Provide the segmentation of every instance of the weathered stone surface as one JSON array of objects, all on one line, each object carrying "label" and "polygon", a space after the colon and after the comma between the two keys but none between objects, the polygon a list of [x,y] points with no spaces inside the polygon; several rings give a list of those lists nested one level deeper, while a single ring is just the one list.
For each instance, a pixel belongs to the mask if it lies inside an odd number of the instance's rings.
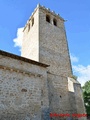
[{"label": "weathered stone surface", "polygon": [[[0,120],[37,120],[35,119],[40,120],[41,118],[41,112],[43,115],[43,108],[40,107],[43,106],[45,106],[44,107],[47,113],[48,112],[49,107],[47,81],[47,69],[44,67],[42,67],[28,63],[13,59],[9,57],[4,56],[0,56],[1,57],[0,62],[0,118],[1,116]],[[41,91],[43,90],[43,95],[41,95]],[[41,101],[43,101],[43,105],[42,105],[41,105]],[[28,75],[27,73],[28,71]],[[24,72],[21,72],[22,71]]]},{"label": "weathered stone surface", "polygon": [[[66,117],[53,117],[51,118],[49,114],[51,113],[64,114],[68,113],[69,114],[74,114],[72,113],[80,114],[85,113],[85,109],[82,94],[81,87],[79,83],[75,80],[69,77],[73,76],[72,72],[70,60],[68,47],[67,42],[65,29],[64,24],[64,19],[47,9],[39,5],[35,10],[26,25],[23,32],[24,32],[22,47],[22,51],[21,55],[24,57],[29,58],[29,59],[27,59],[13,55],[7,54],[3,52],[4,53],[0,55],[0,120],[65,120],[68,118]],[[50,23],[46,21],[46,15],[50,15]],[[87,119],[82,117],[80,118],[73,118],[73,120],[85,120]],[[53,20],[56,19],[57,23],[55,26]],[[35,60],[35,61],[28,60],[30,59]],[[37,61],[39,62],[34,62]],[[43,63],[38,63],[41,62]],[[47,64],[49,65],[44,65]],[[47,66],[50,65],[49,67]]]}]

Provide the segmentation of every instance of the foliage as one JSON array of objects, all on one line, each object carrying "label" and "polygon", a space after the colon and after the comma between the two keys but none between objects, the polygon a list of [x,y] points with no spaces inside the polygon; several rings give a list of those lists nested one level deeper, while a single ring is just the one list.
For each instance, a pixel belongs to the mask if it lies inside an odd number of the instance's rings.
[{"label": "foliage", "polygon": [[77,76],[73,75],[72,78],[76,80],[77,80]]},{"label": "foliage", "polygon": [[82,88],[84,101],[87,114],[90,114],[90,81],[87,81],[83,87]]}]

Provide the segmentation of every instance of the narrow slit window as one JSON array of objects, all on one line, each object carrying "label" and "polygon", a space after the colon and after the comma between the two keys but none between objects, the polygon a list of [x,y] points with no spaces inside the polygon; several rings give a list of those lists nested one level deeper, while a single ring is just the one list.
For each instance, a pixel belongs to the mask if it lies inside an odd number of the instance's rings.
[{"label": "narrow slit window", "polygon": [[30,29],[30,22],[28,25],[28,33]]},{"label": "narrow slit window", "polygon": [[34,24],[34,18],[32,18],[32,27]]},{"label": "narrow slit window", "polygon": [[57,20],[55,19],[53,19],[53,23],[56,27],[57,25]]},{"label": "narrow slit window", "polygon": [[46,21],[50,23],[50,16],[48,15],[46,15]]}]

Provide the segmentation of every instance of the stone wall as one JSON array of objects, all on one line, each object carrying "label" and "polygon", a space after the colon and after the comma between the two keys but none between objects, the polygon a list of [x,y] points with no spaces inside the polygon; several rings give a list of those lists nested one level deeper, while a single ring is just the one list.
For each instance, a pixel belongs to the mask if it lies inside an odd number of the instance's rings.
[{"label": "stone wall", "polygon": [[[72,78],[68,78],[68,87],[69,99],[71,111],[71,114],[75,114],[79,115],[82,114],[86,114],[84,103],[82,92],[81,85],[78,81]],[[84,117],[75,117],[79,119],[77,120],[86,120],[86,119],[85,115]]]},{"label": "stone wall", "polygon": [[[41,8],[39,8],[39,42],[40,40],[39,45],[39,56],[40,54],[39,59],[39,61],[45,63],[49,64],[50,65],[49,70],[50,72],[56,74],[56,75],[67,76],[65,77],[72,75],[72,72],[70,62],[69,53],[67,43],[65,31],[64,24],[64,20],[61,20],[60,17],[55,16],[55,15],[48,11]],[[49,15],[50,17],[50,23],[46,21],[46,15]],[[57,21],[57,26],[53,25],[53,21],[54,17]]]},{"label": "stone wall", "polygon": [[[21,56],[31,59],[37,61],[39,61],[39,13],[38,8],[36,11],[35,9],[35,14],[32,15],[28,21],[25,28],[24,27],[23,36],[23,40],[22,45]],[[32,26],[32,19],[34,19],[34,23]]]},{"label": "stone wall", "polygon": [[48,73],[48,84],[49,88],[48,86],[49,90],[49,99],[50,107],[50,111],[54,113],[60,113],[58,114],[62,113],[60,114],[64,113],[62,114],[68,113],[69,115],[71,111],[70,110],[70,106],[68,92],[68,82],[66,77],[63,77],[58,75],[54,75],[50,73]]},{"label": "stone wall", "polygon": [[19,60],[2,55],[0,55],[0,120],[40,120],[47,119],[48,116],[49,118],[49,106],[48,97],[47,80],[47,70],[46,68],[39,65],[37,65],[29,63]]},{"label": "stone wall", "polygon": [[[81,85],[76,83],[74,83],[75,96],[76,102],[77,113],[83,113],[81,114],[86,113],[84,103],[82,92]],[[86,117],[82,117],[77,120],[86,120]]]}]

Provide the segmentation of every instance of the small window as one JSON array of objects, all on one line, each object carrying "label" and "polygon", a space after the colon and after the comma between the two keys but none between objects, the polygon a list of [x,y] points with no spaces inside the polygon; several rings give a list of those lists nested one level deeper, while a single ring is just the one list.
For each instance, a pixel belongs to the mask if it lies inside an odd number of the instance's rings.
[{"label": "small window", "polygon": [[61,94],[60,97],[61,99]]},{"label": "small window", "polygon": [[32,18],[32,27],[34,24],[34,18]]},{"label": "small window", "polygon": [[56,27],[57,25],[57,20],[55,19],[53,19],[53,23]]},{"label": "small window", "polygon": [[28,32],[30,29],[30,22],[28,25]]},{"label": "small window", "polygon": [[46,21],[50,23],[50,16],[48,15],[46,15]]}]

